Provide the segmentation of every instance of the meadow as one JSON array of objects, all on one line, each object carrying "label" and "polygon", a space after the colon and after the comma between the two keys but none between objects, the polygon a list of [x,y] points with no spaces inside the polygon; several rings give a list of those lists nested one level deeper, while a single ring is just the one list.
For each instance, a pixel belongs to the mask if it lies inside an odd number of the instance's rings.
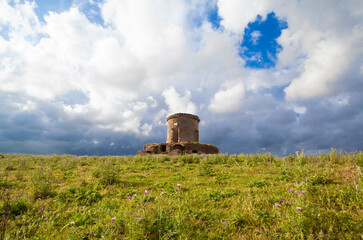
[{"label": "meadow", "polygon": [[362,182],[363,152],[345,153],[332,149],[331,153],[324,153],[306,156],[303,151],[282,158],[271,154],[207,155],[187,155],[172,157],[163,155],[145,156],[118,156],[26,155],[0,154],[0,239],[200,239],[363,239]]}]

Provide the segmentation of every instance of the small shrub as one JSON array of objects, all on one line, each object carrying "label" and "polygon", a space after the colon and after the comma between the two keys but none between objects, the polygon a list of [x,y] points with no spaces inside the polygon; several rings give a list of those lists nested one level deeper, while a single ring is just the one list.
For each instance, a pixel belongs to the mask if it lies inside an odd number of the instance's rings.
[{"label": "small shrub", "polygon": [[238,212],[233,218],[232,222],[235,227],[240,230],[243,230],[247,228],[253,228],[259,226],[259,225],[255,218],[251,215],[247,213],[242,213]]},{"label": "small shrub", "polygon": [[103,185],[111,185],[115,184],[119,182],[119,170],[115,164],[111,161],[110,160],[106,160],[100,167],[99,165],[99,173],[96,169],[94,174],[95,176],[97,175]]},{"label": "small shrub", "polygon": [[275,177],[275,180],[284,181],[290,181],[292,178],[293,174],[291,172],[284,170],[283,170],[279,176]]},{"label": "small shrub", "polygon": [[201,160],[197,169],[199,175],[202,176],[213,176],[215,175],[213,170],[211,166],[206,160],[202,160],[202,162]]},{"label": "small shrub", "polygon": [[91,225],[95,223],[96,223],[97,219],[96,220],[95,213],[91,210],[89,210],[83,213],[77,213],[72,217],[73,221],[75,224],[75,226],[84,226]]},{"label": "small shrub", "polygon": [[219,185],[221,185],[225,180],[229,178],[229,176],[227,174],[223,173],[219,173],[215,175],[215,183]]},{"label": "small shrub", "polygon": [[40,198],[44,199],[48,197],[53,197],[57,194],[53,191],[51,181],[52,179],[51,172],[44,169],[45,168],[41,168],[37,170],[31,178],[31,185],[33,198],[34,200]]},{"label": "small shrub", "polygon": [[82,187],[80,188],[71,188],[63,192],[62,192],[58,195],[58,199],[62,202],[69,202],[76,201],[80,205],[89,205],[93,203],[98,202],[102,197],[100,193],[96,190],[92,189],[91,187],[87,187],[87,188]]},{"label": "small shrub", "polygon": [[5,202],[3,202],[0,206],[0,216],[3,216],[6,206],[8,209],[8,216],[13,217],[18,216],[28,211],[29,205],[28,203],[21,199],[17,199],[12,201],[11,201],[7,207]]},{"label": "small shrub", "polygon": [[311,178],[310,183],[315,186],[316,185],[324,185],[333,183],[333,181],[328,177],[326,173],[322,173],[322,174],[315,175]]},{"label": "small shrub", "polygon": [[256,180],[252,181],[246,186],[251,187],[259,187],[257,188],[267,187],[271,185],[269,182],[262,180]]},{"label": "small shrub", "polygon": [[92,176],[95,178],[100,178],[101,174],[101,171],[98,167],[96,170],[95,168],[92,172]]},{"label": "small shrub", "polygon": [[271,221],[274,217],[272,216],[271,211],[269,211],[265,209],[256,209],[254,212],[255,218],[263,223],[267,223]]},{"label": "small shrub", "polygon": [[204,193],[204,198],[206,199],[215,200],[213,201],[218,201],[238,195],[239,191],[237,191],[233,189],[228,189],[224,191],[216,190],[212,190],[208,192]]},{"label": "small shrub", "polygon": [[9,165],[4,169],[7,171],[13,171],[17,169],[13,166],[13,165]]}]

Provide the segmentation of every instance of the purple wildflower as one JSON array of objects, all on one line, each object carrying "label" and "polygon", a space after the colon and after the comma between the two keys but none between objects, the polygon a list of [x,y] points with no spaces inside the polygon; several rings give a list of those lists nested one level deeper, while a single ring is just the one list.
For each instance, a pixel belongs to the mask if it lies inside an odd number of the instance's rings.
[{"label": "purple wildflower", "polygon": [[128,196],[128,199],[131,200],[133,198],[130,196]]},{"label": "purple wildflower", "polygon": [[45,221],[49,220],[47,219],[49,218],[44,218]]},{"label": "purple wildflower", "polygon": [[297,191],[298,194],[300,194],[300,191]]},{"label": "purple wildflower", "polygon": [[301,182],[302,186],[303,185],[307,184],[305,182]]},{"label": "purple wildflower", "polygon": [[282,206],[278,203],[276,203],[275,206],[279,207]]},{"label": "purple wildflower", "polygon": [[305,194],[305,192],[303,191],[300,192],[303,194]]},{"label": "purple wildflower", "polygon": [[296,207],[297,210],[301,210],[303,208],[299,207]]},{"label": "purple wildflower", "polygon": [[134,194],[134,197],[137,197],[137,194]]},{"label": "purple wildflower", "polygon": [[146,191],[145,189],[145,195],[149,194],[148,193],[147,189]]},{"label": "purple wildflower", "polygon": [[74,222],[69,223],[72,225],[73,225],[76,223]]},{"label": "purple wildflower", "polygon": [[182,186],[182,185],[178,183],[177,185],[180,189]]},{"label": "purple wildflower", "polygon": [[290,193],[291,191],[292,190],[288,190],[286,191]]},{"label": "purple wildflower", "polygon": [[112,221],[115,221],[115,218],[113,216]]}]

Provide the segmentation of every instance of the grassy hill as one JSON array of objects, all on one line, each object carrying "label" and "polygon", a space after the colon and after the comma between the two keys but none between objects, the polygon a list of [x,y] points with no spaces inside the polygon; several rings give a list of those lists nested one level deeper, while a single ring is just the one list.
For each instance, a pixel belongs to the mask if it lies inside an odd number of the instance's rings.
[{"label": "grassy hill", "polygon": [[160,156],[107,156],[103,157],[89,156],[54,155],[50,156],[0,154],[0,225],[0,239],[212,239],[363,239],[362,180],[363,152],[343,153],[332,150],[331,153],[307,156],[302,152],[282,158],[270,154],[256,155],[241,154],[228,156],[223,154],[205,156],[187,155],[176,157]]}]

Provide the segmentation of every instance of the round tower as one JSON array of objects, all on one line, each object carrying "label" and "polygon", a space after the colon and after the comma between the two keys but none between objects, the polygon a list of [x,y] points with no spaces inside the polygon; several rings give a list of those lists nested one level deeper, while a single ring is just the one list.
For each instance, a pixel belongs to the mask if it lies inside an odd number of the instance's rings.
[{"label": "round tower", "polygon": [[198,142],[199,140],[199,124],[200,120],[198,116],[192,114],[182,113],[179,113],[171,115],[166,119],[168,124],[167,137],[166,143],[171,143],[192,142]]}]

